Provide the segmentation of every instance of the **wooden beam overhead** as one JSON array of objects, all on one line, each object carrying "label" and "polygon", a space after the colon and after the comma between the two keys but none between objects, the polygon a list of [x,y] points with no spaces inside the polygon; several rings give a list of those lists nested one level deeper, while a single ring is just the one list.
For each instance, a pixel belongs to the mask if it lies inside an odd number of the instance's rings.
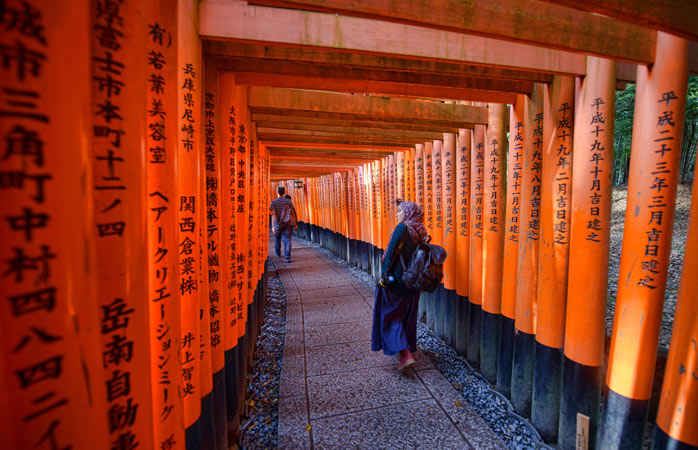
[{"label": "wooden beam overhead", "polygon": [[[470,0],[466,2],[454,0],[405,0],[398,2],[391,0],[248,0],[250,4],[263,5],[339,14],[426,27],[537,45],[639,63],[649,63],[653,61],[656,38],[656,32],[637,25],[618,21],[611,18],[561,6],[533,0]],[[589,5],[596,3],[626,4],[626,0],[587,2],[572,0],[565,3]],[[630,3],[646,4],[651,2],[638,0]],[[664,9],[658,6],[653,12],[660,12]]]},{"label": "wooden beam overhead", "polygon": [[204,53],[219,57],[252,58],[282,62],[289,61],[304,62],[337,67],[397,71],[425,74],[441,74],[507,80],[515,80],[546,83],[552,82],[552,75],[531,71],[517,70],[473,65],[452,61],[423,60],[394,56],[379,56],[361,53],[353,53],[330,49],[306,48],[271,45],[233,41],[209,40],[203,40]]},{"label": "wooden beam overhead", "polygon": [[[416,85],[502,92],[531,94],[532,83],[528,81],[507,80],[448,74],[440,74],[409,72],[383,69],[351,68],[305,62],[274,61],[256,58],[219,58],[215,60],[218,69],[222,71],[231,71],[237,74],[248,73],[258,76],[265,74],[304,77],[318,80],[327,79],[355,80],[403,85]],[[314,87],[315,90],[325,90],[321,87]],[[237,84],[245,84],[240,81],[236,78]]]},{"label": "wooden beam overhead", "polygon": [[393,55],[421,59],[451,61],[486,66],[573,75],[583,75],[585,71],[585,60],[584,55],[525,44],[383,21],[330,14],[249,5],[245,2],[232,0],[224,1],[204,0],[200,5],[200,35],[210,39],[226,39],[247,42],[273,43],[290,46],[331,49],[380,55]]},{"label": "wooden beam overhead", "polygon": [[252,114],[259,113],[292,114],[301,116],[335,118],[353,117],[358,119],[389,122],[441,125],[453,127],[463,127],[467,124],[487,124],[487,109],[483,107],[468,106],[428,101],[422,101],[355,95],[274,88],[248,87],[248,105]]},{"label": "wooden beam overhead", "polygon": [[574,8],[578,10],[602,14],[622,21],[631,22],[638,25],[668,32],[685,38],[692,41],[698,41],[698,2],[688,0],[543,0],[543,1]]},{"label": "wooden beam overhead", "polygon": [[292,158],[276,158],[271,160],[270,164],[275,167],[278,167],[286,165],[302,165],[305,167],[341,167],[352,168],[362,164],[366,161],[361,160],[343,159],[338,159],[329,161],[327,160],[317,160],[300,157]]},{"label": "wooden beam overhead", "polygon": [[355,160],[363,160],[364,162],[379,159],[394,153],[392,152],[372,152],[350,151],[337,151],[314,149],[293,149],[281,148],[279,149],[271,147],[270,152],[270,157],[271,159],[288,157],[321,158],[329,160],[336,159],[342,159],[349,158]]},{"label": "wooden beam overhead", "polygon": [[332,78],[325,78],[305,76],[297,76],[281,74],[253,73],[236,73],[236,82],[241,85],[303,89],[311,89],[349,93],[362,93],[384,95],[407,98],[426,98],[512,104],[516,102],[516,93],[451,87],[420,85],[378,81]]},{"label": "wooden beam overhead", "polygon": [[257,133],[258,140],[274,146],[274,141],[280,141],[306,144],[313,143],[325,145],[328,144],[351,145],[363,146],[368,145],[380,147],[396,147],[401,148],[413,146],[421,141],[414,139],[409,140],[407,139],[399,140],[396,138],[392,140],[388,140],[381,138],[346,136],[304,135],[294,135],[286,133]]},{"label": "wooden beam overhead", "polygon": [[453,127],[400,123],[382,122],[363,120],[353,120],[352,118],[334,119],[307,117],[280,115],[268,114],[251,114],[251,120],[257,123],[268,123],[276,125],[285,124],[314,125],[343,126],[395,130],[425,131],[446,132],[458,132],[458,127]]},{"label": "wooden beam overhead", "polygon": [[356,151],[379,152],[389,152],[409,150],[415,148],[413,146],[406,145],[402,147],[394,147],[388,148],[381,146],[376,146],[360,144],[321,143],[307,142],[276,141],[266,142],[260,139],[261,142],[266,145],[268,149],[288,148],[303,149],[313,149],[339,151]]},{"label": "wooden beam overhead", "polygon": [[359,138],[363,137],[388,140],[396,139],[419,142],[443,138],[443,132],[426,132],[420,131],[416,132],[402,131],[382,130],[362,128],[344,127],[319,127],[311,126],[312,127],[298,125],[294,126],[282,126],[287,124],[280,124],[282,127],[268,127],[258,123],[257,126],[257,133],[262,134],[274,133],[301,136],[326,136],[330,137],[343,136],[351,136]]}]

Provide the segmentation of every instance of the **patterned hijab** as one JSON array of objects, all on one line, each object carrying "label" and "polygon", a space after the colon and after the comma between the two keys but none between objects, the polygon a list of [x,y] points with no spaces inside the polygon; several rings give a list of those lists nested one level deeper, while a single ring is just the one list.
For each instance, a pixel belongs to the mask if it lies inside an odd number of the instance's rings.
[{"label": "patterned hijab", "polygon": [[[406,225],[409,233],[415,243],[420,243],[425,239],[427,232],[424,226],[424,215],[422,210],[416,203],[408,201],[403,201],[397,198],[396,202],[398,206],[397,207],[403,211],[404,217],[402,223]],[[382,259],[384,262],[387,249],[387,247]],[[390,238],[388,242],[392,241],[392,232]]]}]

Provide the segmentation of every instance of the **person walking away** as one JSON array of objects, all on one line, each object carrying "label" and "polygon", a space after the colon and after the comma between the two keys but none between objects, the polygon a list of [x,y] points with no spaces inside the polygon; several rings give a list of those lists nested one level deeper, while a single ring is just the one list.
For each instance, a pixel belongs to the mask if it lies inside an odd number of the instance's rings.
[{"label": "person walking away", "polygon": [[278,186],[277,191],[278,197],[271,202],[270,209],[272,216],[272,230],[275,234],[275,252],[277,257],[281,257],[281,242],[283,239],[284,247],[284,254],[286,262],[291,262],[292,236],[292,227],[291,222],[282,222],[282,214],[285,207],[290,208],[293,215],[295,215],[295,209],[290,199],[284,197],[286,191],[284,186]]},{"label": "person walking away", "polygon": [[399,260],[401,255],[405,264],[409,264],[416,247],[426,239],[423,210],[415,203],[397,199],[397,225],[391,235],[388,247],[383,254],[383,270],[376,289],[372,333],[372,351],[382,350],[385,355],[399,355],[399,363],[398,370],[404,370],[415,362],[411,352],[417,351],[417,324],[419,292],[410,289],[401,281],[403,266]]}]

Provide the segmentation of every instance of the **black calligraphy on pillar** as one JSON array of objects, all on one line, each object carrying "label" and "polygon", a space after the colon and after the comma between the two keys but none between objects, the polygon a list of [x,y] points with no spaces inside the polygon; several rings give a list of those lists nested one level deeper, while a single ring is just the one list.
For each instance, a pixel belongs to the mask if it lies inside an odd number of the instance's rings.
[{"label": "black calligraphy on pillar", "polygon": [[488,158],[490,159],[490,168],[489,172],[490,192],[489,205],[486,205],[490,208],[489,221],[489,231],[497,232],[499,228],[499,223],[500,219],[498,206],[499,202],[497,190],[500,184],[502,175],[499,170],[500,153],[499,146],[499,142],[495,139],[493,139],[490,144],[491,148]]},{"label": "black calligraphy on pillar", "polygon": [[[53,176],[46,164],[43,125],[51,123],[51,118],[42,108],[41,91],[27,86],[39,86],[45,75],[44,69],[49,43],[46,38],[42,1],[4,1],[0,7],[0,26],[3,32],[0,38],[0,53],[2,57],[0,84],[0,112],[3,134],[0,144],[0,191],[18,190],[22,200],[12,203],[14,209],[5,209],[7,214],[1,219],[8,227],[9,233],[2,238],[3,254],[11,255],[1,263],[0,280],[7,295],[2,301],[9,305],[7,322],[17,321],[22,326],[11,326],[20,333],[5,336],[13,358],[24,362],[12,365],[12,373],[7,380],[9,390],[21,392],[20,398],[27,403],[14,405],[19,410],[29,412],[21,418],[22,423],[35,425],[38,418],[44,424],[36,438],[36,447],[69,448],[74,444],[61,431],[66,407],[73,399],[61,388],[71,381],[65,379],[65,358],[59,349],[51,350],[51,345],[64,339],[47,325],[46,315],[54,315],[62,297],[55,283],[54,272],[56,259],[60,257],[43,234],[52,227],[52,217],[44,208]],[[55,323],[60,325],[61,319],[56,316]]]},{"label": "black calligraphy on pillar", "polygon": [[426,219],[426,223],[427,229],[432,230],[434,225],[433,202],[433,148],[432,152],[426,153],[425,158],[426,162],[425,173],[426,188],[424,194],[426,208],[427,212]]},{"label": "black calligraphy on pillar", "polygon": [[[238,215],[244,215],[248,212],[247,205],[247,175],[246,158],[248,141],[247,132],[245,125],[240,123],[237,130],[237,150],[236,162],[237,164],[235,177],[237,182],[236,211]],[[235,261],[236,263],[237,291],[238,296],[235,313],[238,322],[244,321],[243,309],[245,305],[245,299],[243,297],[243,290],[245,283],[246,254],[244,251],[245,246],[239,246]],[[237,231],[242,232],[245,229]]]},{"label": "black calligraphy on pillar", "polygon": [[434,204],[434,224],[436,228],[443,228],[443,205],[442,194],[443,187],[442,164],[442,149],[437,151],[434,145],[433,171],[433,175],[435,187],[434,196],[435,197]]},{"label": "black calligraphy on pillar", "polygon": [[668,252],[669,248],[661,248],[668,244],[661,239],[664,232],[660,227],[668,212],[669,206],[665,197],[671,190],[672,169],[669,160],[672,152],[676,151],[673,129],[676,125],[674,117],[676,106],[672,106],[672,101],[678,99],[673,90],[663,93],[657,102],[664,105],[664,109],[659,115],[655,126],[654,153],[660,156],[651,171],[652,179],[648,187],[651,194],[651,201],[643,213],[647,219],[648,227],[646,233],[644,250],[642,259],[640,260],[642,275],[636,283],[640,286],[652,290],[657,288],[655,277],[662,270],[658,258],[661,253]]},{"label": "black calligraphy on pillar", "polygon": [[96,199],[98,203],[106,206],[97,210],[97,229],[99,238],[112,237],[121,237],[127,225],[123,217],[124,211],[120,194],[127,189],[121,178],[127,152],[122,147],[122,139],[125,134],[121,95],[123,90],[127,89],[124,72],[127,68],[121,57],[122,41],[124,37],[124,19],[121,15],[121,2],[107,1],[95,13],[93,29],[97,44],[93,52],[93,129],[95,181]]},{"label": "black calligraphy on pillar", "polygon": [[513,242],[519,242],[520,224],[520,210],[522,170],[523,144],[523,122],[517,122],[514,127],[513,147],[509,153],[509,163],[512,174],[509,188],[511,189],[511,199],[509,219],[509,226],[507,230],[508,239]]},{"label": "black calligraphy on pillar", "polygon": [[555,150],[556,177],[553,189],[555,189],[553,210],[555,211],[554,224],[554,243],[557,245],[569,245],[569,226],[571,182],[570,174],[572,169],[571,164],[570,150],[572,146],[572,107],[567,103],[563,103],[558,110],[559,115],[557,126],[557,142],[559,145]]},{"label": "black calligraphy on pillar", "polygon": [[444,208],[445,214],[445,222],[444,235],[447,236],[454,231],[454,206],[453,201],[455,192],[454,191],[455,182],[453,162],[452,161],[453,154],[448,150],[444,152],[444,159],[442,163],[445,169],[444,174],[445,179],[443,180],[444,184],[443,187],[446,197]]},{"label": "black calligraphy on pillar", "polygon": [[209,293],[210,344],[213,349],[222,344],[220,292],[219,287],[221,266],[219,249],[220,243],[219,239],[220,233],[219,225],[221,216],[219,199],[220,191],[219,166],[220,160],[216,152],[216,128],[215,115],[216,99],[214,93],[206,92],[204,96],[204,124],[205,142],[206,196],[207,242],[207,254],[208,280],[210,284]]},{"label": "black calligraphy on pillar", "polygon": [[530,214],[528,218],[527,233],[527,239],[532,240],[538,240],[540,232],[540,205],[541,199],[540,195],[541,185],[542,159],[543,133],[543,113],[537,113],[534,121],[533,137],[530,161],[530,170],[528,175],[531,179],[531,183]]},{"label": "black calligraphy on pillar", "polygon": [[592,164],[592,168],[590,172],[593,176],[588,196],[590,202],[589,217],[587,221],[587,235],[586,240],[597,243],[601,243],[600,233],[604,227],[608,227],[611,224],[604,224],[601,219],[601,215],[600,204],[607,187],[603,184],[607,183],[606,178],[602,178],[603,170],[600,165],[608,156],[607,151],[602,142],[606,134],[604,111],[602,110],[602,106],[606,104],[605,100],[600,97],[595,99],[591,105],[592,111],[592,117],[590,123],[590,131],[594,136],[594,140],[589,149],[590,161]]},{"label": "black calligraphy on pillar", "polygon": [[483,217],[484,180],[485,180],[484,160],[485,154],[483,142],[477,142],[476,146],[474,172],[474,192],[473,196],[475,205],[473,221],[473,225],[474,229],[473,236],[479,238],[483,237],[484,224]]},{"label": "black calligraphy on pillar", "polygon": [[459,170],[460,182],[459,186],[460,192],[460,203],[458,206],[459,210],[460,236],[469,236],[470,234],[469,225],[470,227],[468,210],[470,206],[469,198],[470,182],[469,170],[470,164],[470,149],[466,146],[462,146],[458,152],[459,164]]}]

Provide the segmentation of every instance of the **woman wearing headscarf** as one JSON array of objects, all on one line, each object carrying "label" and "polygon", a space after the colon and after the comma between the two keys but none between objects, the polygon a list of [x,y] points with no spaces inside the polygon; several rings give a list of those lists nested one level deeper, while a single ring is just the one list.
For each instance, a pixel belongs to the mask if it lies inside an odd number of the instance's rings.
[{"label": "woman wearing headscarf", "polygon": [[[400,355],[398,370],[402,370],[415,363],[412,353],[417,350],[417,324],[419,292],[407,288],[401,280],[403,267],[399,259],[401,255],[405,265],[409,264],[417,245],[423,242],[426,236],[423,211],[416,203],[397,199],[397,225],[391,235],[388,246],[383,255],[383,271],[376,290],[372,332],[372,351],[383,350],[384,354],[391,356],[396,354]],[[397,251],[402,240],[402,248]]]}]

